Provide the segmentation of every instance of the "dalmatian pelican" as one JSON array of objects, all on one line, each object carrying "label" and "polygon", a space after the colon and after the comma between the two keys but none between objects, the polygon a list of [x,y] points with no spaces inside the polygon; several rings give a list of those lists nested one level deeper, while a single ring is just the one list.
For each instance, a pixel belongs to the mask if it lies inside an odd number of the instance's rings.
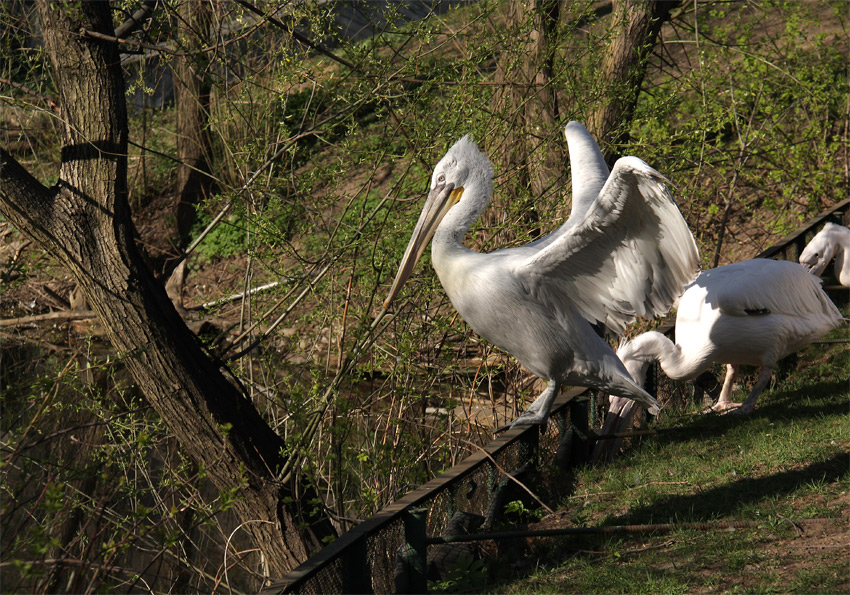
[{"label": "dalmatian pelican", "polygon": [[850,229],[828,221],[821,230],[813,237],[799,257],[799,262],[815,275],[821,275],[830,261],[835,260],[834,265],[836,276],[840,284],[845,287],[850,287]]},{"label": "dalmatian pelican", "polygon": [[[616,353],[637,383],[643,385],[648,365],[657,360],[665,375],[675,380],[692,380],[716,363],[727,363],[727,373],[717,402],[711,409],[745,414],[753,412],[759,395],[767,386],[777,361],[809,344],[846,322],[822,288],[820,280],[795,262],[766,259],[752,259],[703,271],[685,291],[679,302],[675,325],[675,343],[659,332],[649,331],[621,344]],[[627,431],[634,413],[634,403],[612,395],[601,435]],[[760,366],[758,378],[746,400],[740,406],[730,398],[740,365]],[[597,443],[593,458],[612,458],[620,441],[604,440]]]},{"label": "dalmatian pelican", "polygon": [[619,334],[638,316],[650,318],[666,312],[698,271],[698,251],[693,238],[668,189],[665,178],[637,157],[620,158],[610,172],[594,139],[582,124],[571,121],[565,129],[571,163],[573,197],[570,218],[557,230],[526,245],[481,254],[464,247],[462,238],[490,201],[493,188],[493,167],[468,135],[456,142],[439,162],[432,175],[429,194],[384,305],[387,309],[409,277],[432,237],[432,264],[454,308],[478,335],[513,355],[524,367],[548,383],[544,391],[510,426],[546,424],[552,403],[563,385],[587,386],[637,401],[655,413],[659,403],[635,382],[598,330]]}]

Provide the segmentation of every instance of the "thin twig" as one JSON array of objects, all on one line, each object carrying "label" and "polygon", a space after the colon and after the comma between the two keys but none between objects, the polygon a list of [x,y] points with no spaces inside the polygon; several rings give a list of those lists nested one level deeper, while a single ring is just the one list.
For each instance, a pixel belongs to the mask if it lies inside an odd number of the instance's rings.
[{"label": "thin twig", "polygon": [[[263,339],[269,335],[275,328],[285,320],[303,298],[313,290],[315,284],[327,273],[334,261],[327,264],[312,280],[307,286],[286,309],[259,337],[246,347],[239,352],[233,355],[228,357],[228,360],[234,360],[242,357],[261,343]],[[245,331],[243,331],[231,345],[235,345],[242,341],[271,311],[270,311]],[[281,300],[273,309],[279,306],[283,300]]]},{"label": "thin twig", "polygon": [[344,378],[354,367],[359,360],[361,354],[367,350],[393,319],[393,317],[378,331],[378,327],[389,312],[385,306],[379,311],[364,334],[356,343],[349,353],[320,399],[318,409],[313,413],[313,417],[300,437],[299,443],[293,450],[293,454],[284,465],[278,476],[281,483],[289,483],[293,472],[303,458],[300,453],[302,448],[306,449],[312,440],[319,426],[319,423],[333,400],[333,396]]},{"label": "thin twig", "polygon": [[315,43],[299,33],[293,28],[288,27],[281,21],[262,12],[261,10],[245,0],[235,0],[235,2],[252,12],[267,20],[274,25],[290,34],[294,39],[338,63],[354,71],[360,70],[352,63],[334,54],[320,44]]},{"label": "thin twig", "polygon": [[[227,557],[231,541],[236,532],[240,530],[245,525],[251,523],[258,523],[274,525],[271,521],[261,520],[257,519],[257,520],[246,521],[238,525],[229,535],[225,544],[223,561],[224,571],[224,580],[230,589],[228,574]],[[216,584],[213,591],[217,591],[218,584]]]},{"label": "thin twig", "polygon": [[480,446],[476,445],[478,449],[482,452],[501,473],[521,487],[524,490],[535,500],[539,503],[544,510],[549,514],[554,514],[554,511],[549,507],[529,488],[522,482],[513,475],[509,473],[497,463],[495,459],[487,450]]},{"label": "thin twig", "polygon": [[40,100],[46,103],[55,113],[59,114],[61,111],[56,99],[49,96],[45,96],[7,78],[0,77],[0,84],[4,84],[14,88],[32,97]]},{"label": "thin twig", "polygon": [[190,245],[185,251],[178,261],[177,264],[188,256],[214,228],[222,219],[232,207],[234,199],[239,196],[250,187],[266,168],[276,160],[297,141],[309,136],[318,135],[319,130],[313,129],[291,137],[287,141],[273,156],[266,160],[242,186],[236,192],[233,198],[225,204],[225,205],[209,225],[203,231]]}]

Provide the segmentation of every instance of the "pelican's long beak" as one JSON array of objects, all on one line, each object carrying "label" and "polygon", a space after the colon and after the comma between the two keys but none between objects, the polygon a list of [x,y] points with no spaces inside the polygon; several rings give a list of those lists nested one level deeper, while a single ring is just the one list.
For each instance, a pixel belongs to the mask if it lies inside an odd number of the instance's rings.
[{"label": "pelican's long beak", "polygon": [[459,201],[463,191],[463,187],[455,189],[453,184],[444,184],[436,187],[430,191],[416,226],[411,237],[388,295],[384,302],[384,307],[387,308],[409,278],[440,223],[448,211]]},{"label": "pelican's long beak", "polygon": [[820,259],[816,257],[815,259],[801,260],[799,261],[802,266],[810,273],[816,276],[820,276],[826,268],[827,263],[824,259]]}]

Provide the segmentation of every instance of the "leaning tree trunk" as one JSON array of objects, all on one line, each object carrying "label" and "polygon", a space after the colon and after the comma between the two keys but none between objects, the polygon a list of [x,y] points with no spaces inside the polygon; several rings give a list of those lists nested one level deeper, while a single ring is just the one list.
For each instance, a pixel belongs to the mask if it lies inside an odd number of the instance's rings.
[{"label": "leaning tree trunk", "polygon": [[679,5],[679,1],[657,0],[614,0],[613,16],[615,32],[603,61],[602,70],[603,99],[588,116],[587,129],[597,140],[607,161],[611,164],[619,147],[628,141],[628,128],[631,123],[644,77],[649,56],[655,46],[659,31],[664,22],[669,19],[671,10]]},{"label": "leaning tree trunk", "polygon": [[223,374],[186,326],[161,287],[147,269],[135,245],[127,197],[127,121],[123,82],[116,44],[86,37],[85,30],[112,34],[108,2],[79,2],[68,5],[40,0],[38,12],[61,103],[65,127],[58,184],[50,188],[43,186],[7,153],[0,149],[0,213],[49,251],[71,272],[106,329],[107,337],[145,395],[187,452],[206,472],[218,489],[234,494],[233,508],[265,557],[270,573],[283,574],[305,559],[333,530],[326,516],[298,505],[309,491],[277,480],[278,472],[285,463],[282,439],[269,427],[252,404]]}]

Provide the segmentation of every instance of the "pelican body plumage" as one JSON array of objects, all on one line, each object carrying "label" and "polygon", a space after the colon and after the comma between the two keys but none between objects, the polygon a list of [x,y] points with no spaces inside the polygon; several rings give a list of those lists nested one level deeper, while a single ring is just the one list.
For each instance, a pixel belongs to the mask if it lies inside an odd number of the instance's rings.
[{"label": "pelican body plumage", "polygon": [[[657,360],[665,375],[674,380],[690,380],[707,370],[715,363],[727,364],[727,373],[717,402],[711,410],[749,413],[754,410],[759,394],[766,388],[776,364],[780,359],[800,349],[847,322],[822,288],[820,279],[795,262],[766,259],[751,259],[703,271],[685,291],[679,302],[675,325],[675,343],[658,331],[649,331],[621,344],[616,352],[636,382],[643,384],[648,366]],[[626,430],[634,413],[634,404],[612,396],[601,435],[620,434]],[[740,406],[730,399],[740,364],[760,367],[758,378],[747,398]],[[598,442],[593,458],[612,458],[620,441]]]},{"label": "pelican body plumage", "polygon": [[554,232],[526,245],[479,254],[461,243],[469,228],[489,203],[493,189],[493,167],[468,135],[456,142],[439,162],[432,175],[429,194],[384,304],[388,308],[410,275],[432,237],[432,264],[454,308],[477,334],[513,355],[524,367],[548,383],[545,390],[511,425],[546,424],[552,402],[563,385],[588,386],[638,401],[652,411],[657,411],[657,401],[633,381],[613,350],[596,329],[619,334],[638,316],[650,318],[666,312],[698,271],[698,252],[693,238],[668,189],[664,177],[635,156],[619,158],[610,173],[597,144],[582,124],[570,121],[565,130],[571,160],[573,197],[570,218]]}]

